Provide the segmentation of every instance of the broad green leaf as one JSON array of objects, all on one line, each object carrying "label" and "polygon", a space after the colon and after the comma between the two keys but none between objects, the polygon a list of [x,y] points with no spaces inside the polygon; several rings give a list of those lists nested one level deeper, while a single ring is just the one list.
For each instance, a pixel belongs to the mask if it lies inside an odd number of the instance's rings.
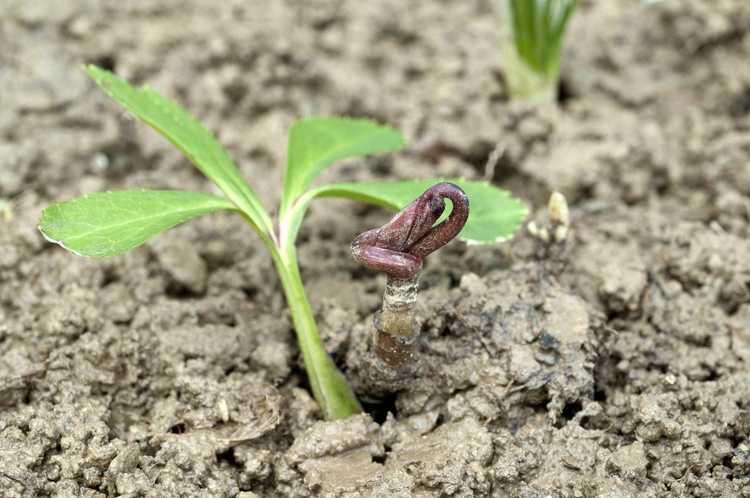
[{"label": "broad green leaf", "polygon": [[284,176],[284,187],[281,210],[282,218],[297,198],[303,195],[315,177],[337,160],[355,156],[361,156],[400,149],[404,143],[402,136],[393,129],[362,119],[325,117],[307,119],[296,122],[291,128],[289,135],[286,170]]},{"label": "broad green leaf", "polygon": [[220,188],[249,218],[259,232],[269,234],[273,231],[270,217],[225,150],[210,132],[206,129],[191,115],[178,105],[146,87],[138,89],[131,86],[128,82],[108,71],[89,64],[85,69],[92,79],[113,99],[138,118],[145,122],[175,145],[200,171]]},{"label": "broad green leaf", "polygon": [[76,254],[89,257],[102,257],[116,255],[137,247],[156,234],[196,217],[219,210],[239,210],[234,204],[226,199],[205,194],[183,191],[168,191],[139,190],[95,193],[69,201],[54,204],[44,209],[39,228],[47,239]]},{"label": "broad green leaf", "polygon": [[470,213],[466,225],[458,237],[471,244],[487,244],[501,242],[511,237],[523,221],[527,214],[527,209],[519,200],[512,197],[508,192],[492,186],[485,182],[447,179],[447,180],[434,179],[423,181],[407,181],[369,182],[327,185],[311,191],[310,195],[318,197],[343,197],[375,204],[393,210],[400,210],[411,202],[431,186],[442,181],[449,181],[458,185],[466,192],[470,202]]}]

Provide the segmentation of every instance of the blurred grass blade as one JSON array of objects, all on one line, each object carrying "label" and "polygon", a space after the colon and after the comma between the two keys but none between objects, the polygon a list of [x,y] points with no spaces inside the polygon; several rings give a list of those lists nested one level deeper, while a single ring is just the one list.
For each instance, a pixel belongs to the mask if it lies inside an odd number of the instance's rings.
[{"label": "blurred grass blade", "polygon": [[506,76],[512,96],[523,98],[533,98],[540,94],[554,95],[559,74],[562,40],[568,23],[577,4],[577,0],[506,0],[506,12],[509,18],[508,24],[512,35],[512,50],[505,50],[506,54],[513,54],[505,63]]},{"label": "blurred grass blade", "polygon": [[101,257],[117,255],[139,246],[154,235],[198,216],[220,210],[239,210],[234,204],[226,199],[205,194],[182,191],[137,190],[95,193],[69,201],[53,204],[43,210],[39,228],[47,239],[78,255],[90,257]]},{"label": "blurred grass blade", "polygon": [[178,105],[146,87],[138,89],[131,86],[128,82],[108,71],[89,64],[85,69],[92,79],[113,99],[134,115],[149,125],[175,145],[201,172],[218,186],[250,219],[256,229],[269,235],[272,231],[272,225],[270,217],[225,150],[208,130],[201,125],[195,118]]},{"label": "blurred grass blade", "polygon": [[555,66],[559,65],[559,49],[565,28],[576,5],[576,0],[509,0],[509,7],[510,23],[517,52],[525,63],[540,74],[547,75]]},{"label": "blurred grass blade", "polygon": [[400,210],[424,192],[429,187],[442,181],[448,181],[459,185],[468,195],[470,202],[470,213],[466,224],[458,237],[471,244],[484,244],[497,243],[510,238],[524,220],[528,212],[526,207],[518,200],[505,191],[492,186],[485,182],[447,179],[434,179],[425,181],[407,181],[369,182],[327,185],[311,191],[311,196],[322,197],[343,197],[370,203],[394,210]]},{"label": "blurred grass blade", "polygon": [[336,161],[346,158],[396,150],[402,147],[404,143],[402,136],[395,130],[364,119],[357,119],[332,117],[306,119],[296,122],[291,128],[289,135],[287,162],[284,178],[284,186],[281,210],[282,219],[292,205],[307,189],[314,178]]}]

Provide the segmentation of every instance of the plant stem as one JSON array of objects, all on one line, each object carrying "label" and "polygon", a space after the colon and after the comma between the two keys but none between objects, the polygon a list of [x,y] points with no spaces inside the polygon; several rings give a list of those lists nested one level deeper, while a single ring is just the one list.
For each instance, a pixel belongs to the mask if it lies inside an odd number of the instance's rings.
[{"label": "plant stem", "polygon": [[377,356],[391,368],[399,368],[405,365],[412,356],[418,332],[414,318],[414,310],[416,302],[418,289],[418,276],[405,280],[388,277],[384,294],[382,310],[375,317],[375,349]]},{"label": "plant stem", "polygon": [[310,304],[303,286],[297,262],[296,252],[293,246],[289,246],[284,252],[272,244],[269,248],[283,287],[309,381],[315,398],[327,419],[331,420],[345,418],[360,412],[361,408],[351,388],[343,375],[337,368],[328,354],[320,337]]},{"label": "plant stem", "polygon": [[508,37],[507,41],[503,44],[503,53],[504,73],[511,99],[524,100],[541,105],[555,104],[557,100],[557,89],[559,74],[559,69],[552,71],[550,75],[544,75],[537,72],[526,63],[519,54],[513,42],[512,37]]}]

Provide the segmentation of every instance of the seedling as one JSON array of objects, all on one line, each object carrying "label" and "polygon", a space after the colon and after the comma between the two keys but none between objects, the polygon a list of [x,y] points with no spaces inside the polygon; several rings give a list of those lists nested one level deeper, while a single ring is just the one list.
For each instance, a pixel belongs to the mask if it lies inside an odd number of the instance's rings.
[{"label": "seedling", "polygon": [[13,217],[13,204],[9,201],[0,199],[0,217],[5,221],[11,221]]},{"label": "seedling", "polygon": [[533,220],[527,226],[528,233],[544,244],[548,245],[561,244],[566,241],[570,228],[570,218],[569,209],[566,198],[559,192],[553,192],[550,197],[547,209],[548,226],[539,227]]},{"label": "seedling", "polygon": [[[213,136],[182,108],[147,88],[137,89],[112,73],[90,65],[85,70],[110,97],[173,143],[191,162],[223,192],[224,196],[173,190],[134,190],[97,193],[49,206],[42,213],[40,229],[46,238],[79,255],[90,257],[102,257],[116,255],[137,247],[158,233],[201,215],[223,210],[238,213],[258,235],[270,254],[284,290],[312,391],[325,416],[330,419],[344,418],[359,411],[360,406],[349,385],[324,349],[299,272],[295,242],[304,214],[315,197],[341,197],[373,203],[394,210],[401,209],[440,180],[328,184],[311,188],[312,181],[334,162],[346,158],[396,150],[403,145],[403,139],[395,130],[360,119],[334,118],[311,118],[296,122],[290,129],[280,208],[275,221],[263,206],[228,155]],[[460,237],[471,243],[494,243],[511,236],[526,215],[524,206],[505,192],[482,182],[457,182],[471,199],[473,210]],[[418,258],[432,245],[426,241]],[[434,213],[438,211],[437,201],[431,198]]]},{"label": "seedling", "polygon": [[[430,188],[382,227],[362,233],[352,242],[352,254],[357,261],[369,268],[386,273],[387,281],[382,310],[375,318],[375,352],[390,368],[401,368],[411,357],[418,331],[415,325],[414,312],[418,287],[418,276],[422,266],[422,259],[455,238],[464,226],[469,216],[469,200],[461,188],[452,183],[438,183]],[[441,223],[436,224],[444,212],[444,198],[451,200],[452,210],[448,218]]]},{"label": "seedling", "polygon": [[570,216],[567,201],[563,194],[554,191],[550,197],[547,209],[546,224],[538,225],[532,220],[527,226],[527,231],[535,241],[536,255],[540,263],[540,280],[547,272],[557,276],[566,268],[566,256],[570,249]]},{"label": "seedling", "polygon": [[556,101],[560,67],[560,58],[563,38],[568,22],[576,7],[577,0],[506,0],[506,14],[511,41],[504,43],[505,63],[505,75],[510,94],[512,98],[536,101],[543,103],[552,103]]}]

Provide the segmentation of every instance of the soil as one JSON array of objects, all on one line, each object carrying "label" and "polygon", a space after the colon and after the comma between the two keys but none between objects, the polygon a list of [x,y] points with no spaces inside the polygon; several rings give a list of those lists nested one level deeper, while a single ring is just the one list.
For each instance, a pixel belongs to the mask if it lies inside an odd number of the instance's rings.
[{"label": "soil", "polygon": [[[558,110],[540,110],[508,100],[502,75],[501,22],[497,1],[376,2],[247,0],[216,2],[174,0],[37,2],[6,0],[0,4],[0,176],[0,215],[0,497],[469,497],[750,497],[750,4],[746,0],[582,1],[569,29]],[[533,239],[524,234],[497,248],[454,244],[429,258],[421,279],[419,360],[413,376],[389,391],[368,382],[368,340],[385,279],[357,266],[348,253],[354,235],[387,221],[388,212],[342,200],[314,202],[299,239],[302,275],[329,350],[366,402],[367,413],[340,422],[323,422],[309,391],[278,282],[261,244],[236,215],[212,215],[177,228],[123,257],[94,261],[77,258],[44,241],[35,228],[41,209],[51,202],[99,190],[153,187],[215,191],[211,185],[157,134],[125,116],[81,73],[80,63],[95,62],[139,83],[147,83],[182,103],[215,131],[268,207],[278,203],[287,127],[302,115],[340,114],[370,117],[402,129],[411,146],[393,156],[344,162],[324,178],[350,180],[452,176],[488,179],[522,197],[539,220],[551,190],[563,191],[571,205],[572,230],[565,253],[543,260]]]}]

